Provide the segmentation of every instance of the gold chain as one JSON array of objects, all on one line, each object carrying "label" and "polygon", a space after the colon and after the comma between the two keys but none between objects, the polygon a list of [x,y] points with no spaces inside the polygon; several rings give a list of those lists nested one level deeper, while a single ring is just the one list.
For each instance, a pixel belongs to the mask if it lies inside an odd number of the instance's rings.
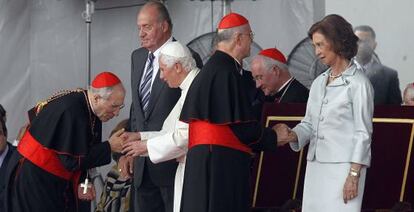
[{"label": "gold chain", "polygon": [[67,95],[71,93],[78,92],[83,92],[84,90],[85,89],[78,88],[77,89],[71,90],[62,90],[57,92],[51,96],[47,99],[42,101],[39,101],[36,105],[36,115],[38,115],[43,108],[45,106],[52,101],[63,96]]}]

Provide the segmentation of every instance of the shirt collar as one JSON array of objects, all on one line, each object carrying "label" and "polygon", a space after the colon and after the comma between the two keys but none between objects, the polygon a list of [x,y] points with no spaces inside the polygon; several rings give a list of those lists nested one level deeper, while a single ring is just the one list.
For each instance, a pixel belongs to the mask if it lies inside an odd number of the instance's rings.
[{"label": "shirt collar", "polygon": [[154,59],[158,59],[159,53],[160,55],[160,50],[168,43],[172,42],[173,38],[172,35],[166,42],[155,51],[153,52],[154,58]]},{"label": "shirt collar", "polygon": [[374,61],[373,56],[370,61],[367,63],[361,66],[365,69],[363,70],[370,70],[370,68],[372,65]]}]

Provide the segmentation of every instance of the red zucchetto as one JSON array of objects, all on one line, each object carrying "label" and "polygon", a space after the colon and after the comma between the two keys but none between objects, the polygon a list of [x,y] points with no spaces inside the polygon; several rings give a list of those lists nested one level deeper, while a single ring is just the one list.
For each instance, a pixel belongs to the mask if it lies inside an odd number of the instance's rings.
[{"label": "red zucchetto", "polygon": [[91,86],[94,88],[98,88],[111,87],[120,83],[121,83],[120,79],[114,74],[110,72],[101,72],[103,73],[99,73],[92,82]]},{"label": "red zucchetto", "polygon": [[235,27],[244,25],[248,23],[248,20],[243,16],[239,14],[235,13],[230,13],[222,18],[218,26],[218,29],[226,29]]},{"label": "red zucchetto", "polygon": [[263,50],[258,54],[276,60],[284,64],[288,63],[287,62],[285,57],[278,49],[274,48],[271,48]]}]

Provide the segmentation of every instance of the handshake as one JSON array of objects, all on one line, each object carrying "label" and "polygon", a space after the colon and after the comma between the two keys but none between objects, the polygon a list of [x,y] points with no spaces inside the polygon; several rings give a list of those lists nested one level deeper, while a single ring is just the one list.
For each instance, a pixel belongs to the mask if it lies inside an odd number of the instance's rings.
[{"label": "handshake", "polygon": [[272,129],[276,132],[277,136],[277,146],[282,146],[290,142],[297,142],[297,138],[298,140],[296,133],[289,128],[286,124],[281,123],[273,126]]},{"label": "handshake", "polygon": [[146,154],[147,152],[147,147],[146,142],[142,141],[141,140],[141,136],[139,132],[127,132],[123,129],[121,129],[113,134],[109,139],[109,143],[113,152],[122,153],[126,155],[127,156],[133,156],[133,157]]}]

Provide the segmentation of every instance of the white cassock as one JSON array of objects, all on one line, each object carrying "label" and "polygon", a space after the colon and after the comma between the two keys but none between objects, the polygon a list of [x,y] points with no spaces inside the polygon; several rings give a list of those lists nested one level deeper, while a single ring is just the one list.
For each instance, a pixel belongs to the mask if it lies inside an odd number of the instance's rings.
[{"label": "white cassock", "polygon": [[180,85],[181,95],[178,101],[164,122],[161,131],[155,131],[141,132],[141,140],[147,142],[148,156],[153,163],[158,163],[170,160],[175,158],[179,163],[176,173],[174,191],[174,212],[180,212],[180,206],[183,183],[185,164],[185,158],[188,148],[188,124],[178,120],[189,88],[194,79],[199,72],[198,67],[189,72],[187,76]]}]

